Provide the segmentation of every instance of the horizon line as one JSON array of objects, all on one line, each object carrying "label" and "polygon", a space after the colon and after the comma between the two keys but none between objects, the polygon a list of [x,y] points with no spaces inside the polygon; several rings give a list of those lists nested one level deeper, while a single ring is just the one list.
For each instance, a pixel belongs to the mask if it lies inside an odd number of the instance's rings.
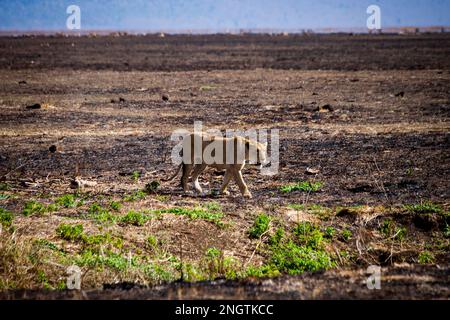
[{"label": "horizon line", "polygon": [[428,32],[439,33],[450,32],[450,25],[431,25],[427,26],[403,26],[387,27],[376,30],[371,30],[361,27],[336,27],[314,28],[216,28],[199,28],[177,29],[142,29],[106,28],[90,28],[77,30],[59,29],[0,29],[0,35],[61,35],[74,36],[94,34],[101,35],[107,35],[116,33],[130,35],[140,35],[163,34],[173,35],[192,34],[198,35],[205,34],[240,34],[244,33],[257,34],[295,34],[316,33],[320,34],[335,33],[356,33],[360,34],[381,33],[407,33]]}]

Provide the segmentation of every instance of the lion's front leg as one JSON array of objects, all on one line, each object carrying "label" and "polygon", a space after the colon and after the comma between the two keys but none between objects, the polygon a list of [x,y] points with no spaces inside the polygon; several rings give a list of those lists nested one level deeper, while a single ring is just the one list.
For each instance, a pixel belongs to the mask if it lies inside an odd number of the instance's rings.
[{"label": "lion's front leg", "polygon": [[231,172],[230,174],[229,170],[226,170],[222,185],[220,190],[220,194],[223,194],[228,195],[229,193],[226,189],[232,177]]},{"label": "lion's front leg", "polygon": [[252,198],[252,196],[244,180],[243,179],[242,173],[240,170],[235,173],[236,184],[237,183],[242,195],[247,198]]},{"label": "lion's front leg", "polygon": [[194,185],[195,190],[199,192],[201,195],[203,192],[203,191],[199,183],[198,178],[203,171],[206,167],[206,164],[197,164],[199,165],[195,165],[194,168],[192,176],[192,180]]}]

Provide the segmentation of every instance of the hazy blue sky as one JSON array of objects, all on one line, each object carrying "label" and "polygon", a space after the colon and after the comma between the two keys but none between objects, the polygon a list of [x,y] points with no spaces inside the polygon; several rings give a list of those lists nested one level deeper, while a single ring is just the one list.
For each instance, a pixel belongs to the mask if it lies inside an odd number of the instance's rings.
[{"label": "hazy blue sky", "polygon": [[450,0],[308,0],[194,0],[190,1],[172,0],[36,0],[0,0],[0,30],[65,30],[67,16],[66,9],[69,4],[77,4],[81,9],[81,30],[94,29],[157,30],[162,29],[210,29],[217,30],[247,28],[303,29],[308,28],[365,28],[367,16],[366,9],[371,3],[380,6],[381,10],[382,27],[411,26],[450,25]]}]

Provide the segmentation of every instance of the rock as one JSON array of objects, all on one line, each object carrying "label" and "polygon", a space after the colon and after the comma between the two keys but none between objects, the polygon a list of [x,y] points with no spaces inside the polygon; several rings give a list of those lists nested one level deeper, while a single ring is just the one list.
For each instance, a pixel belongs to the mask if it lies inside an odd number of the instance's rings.
[{"label": "rock", "polygon": [[313,168],[307,167],[305,171],[306,174],[314,175],[319,173],[320,171],[319,169],[315,168]]},{"label": "rock", "polygon": [[405,91],[401,91],[397,93],[396,92],[395,97],[403,97],[405,93],[403,92]]},{"label": "rock", "polygon": [[119,102],[125,102],[126,101],[123,97],[119,97]]},{"label": "rock", "polygon": [[52,153],[55,153],[57,150],[57,146],[56,145],[52,145],[49,147],[49,151]]},{"label": "rock", "polygon": [[37,103],[34,104],[26,106],[27,109],[41,109],[41,104]]},{"label": "rock", "polygon": [[320,112],[332,112],[333,110],[332,106],[330,104],[326,104],[324,105],[319,107],[318,110]]},{"label": "rock", "polygon": [[144,189],[146,193],[153,193],[157,191],[157,190],[160,186],[160,182],[155,180],[150,182],[145,185],[145,189]]},{"label": "rock", "polygon": [[162,98],[163,101],[168,101],[169,99],[168,95],[164,94],[163,94],[161,98]]},{"label": "rock", "polygon": [[26,84],[27,84],[27,81],[23,80],[22,80],[18,82],[19,85]]}]

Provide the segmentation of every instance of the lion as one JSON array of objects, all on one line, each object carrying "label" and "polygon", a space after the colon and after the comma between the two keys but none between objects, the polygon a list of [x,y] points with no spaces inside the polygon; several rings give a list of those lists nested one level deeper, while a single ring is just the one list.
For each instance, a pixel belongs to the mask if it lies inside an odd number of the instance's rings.
[{"label": "lion", "polygon": [[[204,134],[193,134],[186,135],[182,142],[182,149],[181,153],[183,159],[176,172],[173,176],[168,179],[162,181],[172,181],[179,173],[182,168],[181,186],[185,192],[188,192],[188,184],[189,176],[191,176],[195,190],[203,195],[203,191],[199,183],[198,178],[208,165],[209,166],[219,170],[225,170],[224,178],[219,194],[229,195],[227,188],[230,181],[234,179],[238,186],[243,197],[252,198],[252,194],[248,189],[241,172],[245,165],[249,161],[261,166],[267,163],[267,145],[253,140],[238,136],[230,137],[212,136]],[[201,146],[196,153],[194,142]],[[204,157],[205,153],[208,156]]]}]

